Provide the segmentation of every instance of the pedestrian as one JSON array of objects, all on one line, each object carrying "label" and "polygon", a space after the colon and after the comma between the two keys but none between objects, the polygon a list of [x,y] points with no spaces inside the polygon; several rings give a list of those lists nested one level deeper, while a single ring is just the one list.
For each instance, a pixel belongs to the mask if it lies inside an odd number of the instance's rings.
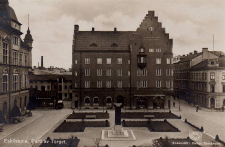
[{"label": "pedestrian", "polygon": [[173,107],[175,107],[175,102],[173,102]]},{"label": "pedestrian", "polygon": [[224,113],[224,106],[222,106],[222,110]]},{"label": "pedestrian", "polygon": [[197,104],[196,108],[196,112],[198,112],[199,106]]}]

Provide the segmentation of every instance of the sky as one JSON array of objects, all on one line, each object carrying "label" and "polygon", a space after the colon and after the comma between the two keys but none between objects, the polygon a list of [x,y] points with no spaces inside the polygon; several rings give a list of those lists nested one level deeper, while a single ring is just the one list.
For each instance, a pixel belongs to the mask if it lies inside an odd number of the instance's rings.
[{"label": "sky", "polygon": [[23,24],[20,30],[24,33],[21,37],[23,40],[28,27],[28,13],[29,15],[29,27],[34,40],[32,54],[32,65],[36,66],[40,65],[41,57],[44,56],[44,66],[47,67],[53,66],[55,67],[70,68],[72,63],[72,42],[74,25],[78,23],[80,31],[91,31],[92,27],[94,27],[96,31],[113,31],[114,27],[116,27],[118,31],[136,31],[142,21],[147,13],[152,10],[155,11],[155,15],[169,34],[170,38],[173,39],[173,51],[174,55],[180,55],[187,54],[196,50],[200,52],[205,47],[213,51],[213,45],[215,51],[225,51],[225,17],[224,13],[225,7],[225,0],[9,0],[9,4],[15,11],[19,22]]}]

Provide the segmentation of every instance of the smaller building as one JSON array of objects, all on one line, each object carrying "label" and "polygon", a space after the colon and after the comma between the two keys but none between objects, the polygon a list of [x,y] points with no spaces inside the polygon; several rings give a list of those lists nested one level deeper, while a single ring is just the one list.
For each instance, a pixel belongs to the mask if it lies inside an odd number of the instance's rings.
[{"label": "smaller building", "polygon": [[205,60],[194,66],[190,69],[191,77],[190,82],[192,91],[190,96],[191,96],[192,101],[196,103],[197,104],[210,108],[220,109],[225,106],[225,56],[221,56],[221,57],[215,59],[211,59]]},{"label": "smaller building", "polygon": [[194,53],[190,53],[187,55],[179,56],[174,59],[174,93],[177,98],[183,99],[190,103],[197,104],[209,108],[221,109],[225,104],[224,100],[225,98],[225,66],[224,53],[220,51],[209,51],[208,48],[203,48],[201,52],[194,51]]},{"label": "smaller building", "polygon": [[72,100],[72,77],[71,72],[66,71],[65,69],[59,68],[50,67],[50,68],[39,67],[37,68],[33,68],[33,73],[30,77],[30,89],[31,89],[30,93],[30,97],[31,101],[35,104],[35,107],[48,107],[55,108],[58,100]]}]

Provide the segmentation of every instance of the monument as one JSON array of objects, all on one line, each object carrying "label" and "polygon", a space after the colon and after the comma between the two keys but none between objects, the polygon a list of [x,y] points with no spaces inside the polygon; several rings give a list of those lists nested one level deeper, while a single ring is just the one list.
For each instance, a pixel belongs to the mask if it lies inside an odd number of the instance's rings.
[{"label": "monument", "polygon": [[102,140],[136,140],[136,137],[134,135],[132,130],[124,130],[121,124],[121,111],[122,103],[114,103],[115,111],[115,124],[111,130],[102,130]]}]

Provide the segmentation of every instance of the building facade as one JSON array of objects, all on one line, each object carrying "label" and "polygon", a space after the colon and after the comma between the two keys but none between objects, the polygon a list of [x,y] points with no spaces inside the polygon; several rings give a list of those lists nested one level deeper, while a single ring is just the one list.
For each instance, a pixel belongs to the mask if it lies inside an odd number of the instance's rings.
[{"label": "building facade", "polygon": [[48,107],[55,108],[56,104],[58,100],[66,100],[71,101],[72,99],[72,73],[60,68],[52,68],[54,67],[49,68],[45,68],[41,66],[42,67],[34,68],[32,70],[32,75],[30,75],[29,84],[30,82],[30,89],[32,89],[30,92],[34,94],[30,94],[30,98],[34,104],[34,108],[41,107]]},{"label": "building facade", "polygon": [[3,113],[6,120],[8,120],[10,112],[14,106],[18,106],[23,112],[29,100],[29,90],[28,92],[29,84],[29,80],[28,73],[32,66],[32,44],[33,40],[28,27],[28,29],[23,42],[21,39],[22,32],[20,31],[21,23],[17,19],[16,15],[13,9],[9,5],[8,0],[0,0],[0,56],[1,54],[0,63],[0,109]]},{"label": "building facade", "polygon": [[169,37],[169,35],[158,21],[158,17],[154,16],[154,11],[149,11],[140,26],[136,31],[117,31],[116,27],[113,31],[95,31],[93,27],[91,31],[80,31],[78,25],[74,25],[74,31],[72,52],[73,56],[72,60],[73,94],[73,107],[82,109],[85,108],[90,108],[111,107],[114,102],[123,103],[123,107],[128,109],[145,108],[166,108],[170,107],[170,98],[172,94],[173,84],[173,67],[172,60],[173,56],[172,49],[173,41]]},{"label": "building facade", "polygon": [[202,52],[196,53],[198,52],[191,53],[186,56],[180,56],[180,60],[176,63],[174,63],[174,92],[176,97],[183,99],[191,103],[197,104],[205,107],[210,108],[220,109],[224,106],[225,92],[224,94],[225,88],[224,83],[224,79],[223,74],[225,77],[224,68],[224,53],[219,51],[208,51],[208,48],[202,48]]}]

